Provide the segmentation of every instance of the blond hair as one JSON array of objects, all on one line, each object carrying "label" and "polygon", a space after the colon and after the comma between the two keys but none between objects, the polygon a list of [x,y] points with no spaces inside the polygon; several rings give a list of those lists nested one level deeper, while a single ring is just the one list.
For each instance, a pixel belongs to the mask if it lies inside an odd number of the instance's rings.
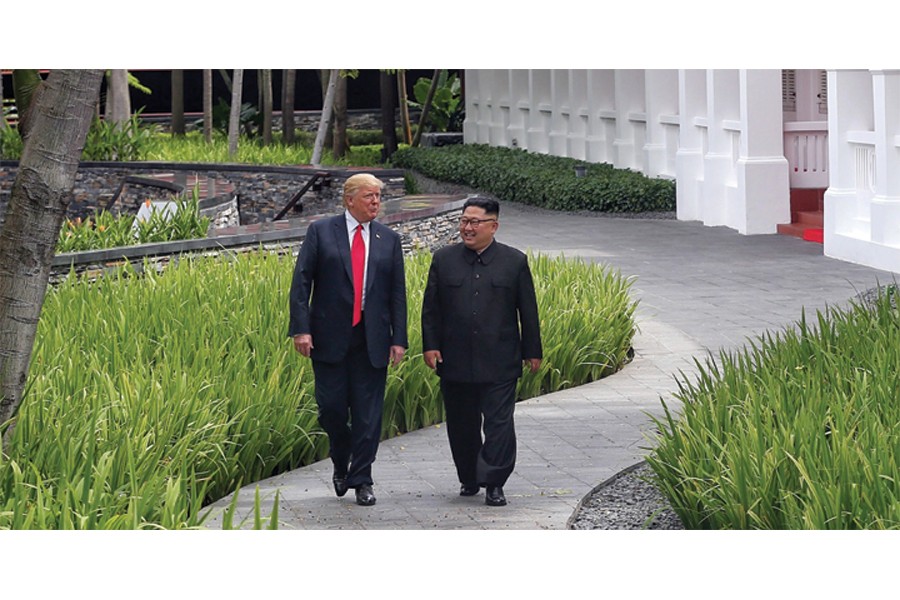
[{"label": "blond hair", "polygon": [[368,173],[360,173],[353,175],[346,180],[344,184],[342,197],[345,204],[349,198],[355,194],[359,189],[364,188],[375,187],[382,191],[385,184],[379,179],[373,175]]}]

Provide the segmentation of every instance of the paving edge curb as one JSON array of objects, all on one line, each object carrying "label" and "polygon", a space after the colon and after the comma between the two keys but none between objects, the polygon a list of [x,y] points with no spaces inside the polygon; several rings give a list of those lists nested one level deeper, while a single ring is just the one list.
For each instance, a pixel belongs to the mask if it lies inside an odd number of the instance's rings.
[{"label": "paving edge curb", "polygon": [[578,502],[570,517],[567,519],[565,529],[570,530],[574,529],[573,525],[578,516],[582,511],[586,503],[590,501],[595,494],[604,488],[612,484],[622,477],[642,467],[648,463],[645,459],[621,470],[606,480],[597,485],[585,494]]}]

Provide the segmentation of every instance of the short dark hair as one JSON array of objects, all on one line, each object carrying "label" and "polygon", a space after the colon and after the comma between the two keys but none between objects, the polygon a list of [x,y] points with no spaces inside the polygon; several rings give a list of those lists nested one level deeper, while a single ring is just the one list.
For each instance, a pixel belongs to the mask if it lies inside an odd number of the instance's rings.
[{"label": "short dark hair", "polygon": [[499,203],[497,200],[490,198],[485,198],[476,196],[467,199],[463,206],[463,211],[470,206],[473,206],[484,209],[485,213],[499,217],[500,208]]}]

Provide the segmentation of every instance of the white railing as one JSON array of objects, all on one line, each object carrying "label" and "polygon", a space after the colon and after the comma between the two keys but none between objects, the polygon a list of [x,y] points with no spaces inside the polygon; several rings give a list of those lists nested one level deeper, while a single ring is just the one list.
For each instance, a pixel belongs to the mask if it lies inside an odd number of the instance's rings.
[{"label": "white railing", "polygon": [[828,152],[827,121],[809,121],[807,122],[784,122],[784,153],[789,165],[790,179],[790,188],[828,188]]}]

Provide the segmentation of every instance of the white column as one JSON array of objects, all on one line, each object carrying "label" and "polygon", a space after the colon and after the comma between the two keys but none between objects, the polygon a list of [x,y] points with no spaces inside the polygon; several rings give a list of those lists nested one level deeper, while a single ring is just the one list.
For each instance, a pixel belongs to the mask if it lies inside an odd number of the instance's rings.
[{"label": "white column", "polygon": [[708,145],[704,160],[704,176],[701,210],[704,223],[712,226],[725,225],[737,229],[734,213],[734,205],[737,188],[737,179],[735,167],[737,158],[734,137],[739,134],[740,121],[739,84],[738,71],[734,70],[707,70],[707,103]]},{"label": "white column", "polygon": [[569,132],[569,122],[571,111],[569,92],[569,71],[564,69],[553,69],[551,73],[552,99],[551,126],[549,136],[549,153],[555,156],[567,156],[567,139]]},{"label": "white column", "polygon": [[571,70],[569,74],[569,104],[570,108],[569,125],[569,132],[567,140],[566,156],[578,159],[586,159],[587,155],[586,143],[589,117],[587,92],[588,78],[588,70]]},{"label": "white column", "polygon": [[480,102],[480,70],[472,69],[466,69],[464,72],[465,86],[465,107],[466,111],[463,126],[463,137],[464,143],[478,143],[478,106]]},{"label": "white column", "polygon": [[872,242],[893,246],[900,246],[900,153],[897,148],[900,136],[900,71],[896,70],[873,71],[874,128],[875,136],[875,195],[872,201],[871,212],[871,224]]},{"label": "white column", "polygon": [[678,71],[678,111],[680,120],[678,149],[676,153],[676,212],[678,220],[702,220],[702,198],[704,174],[704,162],[707,116],[706,85],[706,73],[702,70],[693,69]]},{"label": "white column", "polygon": [[776,233],[777,223],[790,223],[790,189],[788,163],[783,154],[783,131],[781,85],[781,71],[773,69],[740,70],[740,98],[741,126],[740,157],[737,164],[738,191],[737,200],[737,230],[744,234],[761,234]]},{"label": "white column", "polygon": [[858,182],[858,175],[863,173],[865,147],[854,143],[852,139],[860,132],[874,131],[872,74],[865,70],[837,70],[828,72],[828,110],[829,186],[824,195],[824,226],[825,231],[824,248],[826,255],[862,263],[857,245],[850,240],[868,238],[870,233],[868,206],[863,207]]},{"label": "white column", "polygon": [[552,98],[551,94],[552,86],[550,70],[530,70],[530,107],[526,143],[526,147],[530,152],[547,153],[549,149],[549,139],[552,109]]},{"label": "white column", "polygon": [[509,80],[510,84],[510,93],[509,97],[510,107],[510,122],[508,131],[510,147],[523,147],[527,142],[526,138],[529,109],[529,74],[527,70],[521,69],[510,70]]},{"label": "white column", "polygon": [[669,69],[652,69],[645,72],[646,139],[644,144],[645,162],[647,166],[646,175],[650,177],[657,177],[668,173],[668,135],[671,127],[665,123],[664,119],[678,114],[678,71]]},{"label": "white column", "polygon": [[644,93],[644,71],[633,69],[617,69],[615,73],[615,99],[616,129],[614,166],[618,168],[628,168],[643,172],[643,133],[646,125],[640,121],[645,118]]},{"label": "white column", "polygon": [[589,70],[588,75],[588,110],[587,161],[613,163],[612,145],[615,137],[614,128],[614,121],[605,117],[613,113],[615,87],[614,70]]}]

